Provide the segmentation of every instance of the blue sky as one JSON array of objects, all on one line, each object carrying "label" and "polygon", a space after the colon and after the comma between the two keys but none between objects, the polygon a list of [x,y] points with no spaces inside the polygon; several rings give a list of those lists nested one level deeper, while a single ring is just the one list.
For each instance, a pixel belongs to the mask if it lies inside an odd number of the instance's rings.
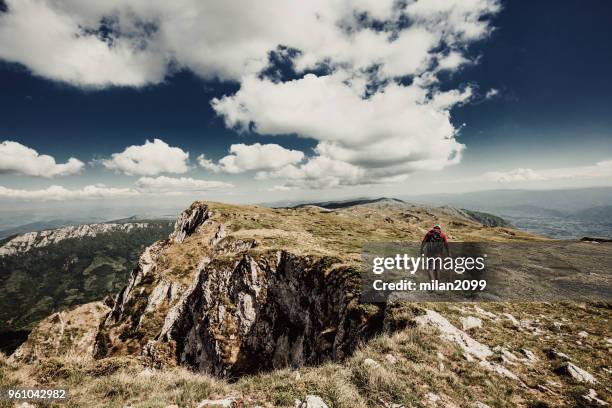
[{"label": "blue sky", "polygon": [[[288,199],[322,199],[369,195],[400,195],[499,188],[546,188],[612,185],[612,81],[608,78],[612,68],[612,6],[606,1],[572,1],[500,2],[488,0],[407,3],[406,7],[393,1],[313,2],[299,10],[271,1],[226,8],[205,2],[185,2],[195,19],[182,22],[183,13],[164,2],[113,1],[95,6],[82,0],[4,2],[0,20],[0,141],[15,142],[0,149],[0,200],[5,203],[74,200],[116,200],[157,205],[201,198],[241,202],[261,202]],[[72,157],[82,164],[60,167]],[[52,156],[52,164],[39,155]]]}]

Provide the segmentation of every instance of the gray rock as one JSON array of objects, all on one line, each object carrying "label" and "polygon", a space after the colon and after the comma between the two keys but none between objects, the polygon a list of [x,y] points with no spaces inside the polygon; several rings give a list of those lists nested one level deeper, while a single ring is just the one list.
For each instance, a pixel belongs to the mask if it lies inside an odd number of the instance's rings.
[{"label": "gray rock", "polygon": [[197,202],[192,204],[189,208],[181,213],[177,219],[174,232],[172,233],[170,237],[174,242],[179,243],[183,242],[185,238],[192,234],[210,215],[207,206]]},{"label": "gray rock", "polygon": [[460,319],[462,326],[463,330],[468,330],[476,328],[482,328],[482,320],[479,318],[472,316],[468,316],[466,317],[461,317]]},{"label": "gray rock", "polygon": [[598,382],[593,375],[571,363],[566,362],[555,370],[558,374],[567,375],[573,378],[575,381],[583,383],[589,383],[593,384]]},{"label": "gray rock", "polygon": [[368,358],[366,358],[363,362],[364,365],[368,367],[373,368],[379,367],[379,363],[372,359]]},{"label": "gray rock", "polygon": [[593,389],[589,389],[588,393],[582,396],[583,399],[594,405],[603,406],[608,406],[608,403],[598,398],[598,396],[597,392]]},{"label": "gray rock", "polygon": [[222,399],[217,399],[213,400],[209,399],[201,401],[197,406],[197,408],[210,408],[214,407],[223,408],[231,408],[237,405],[237,400],[233,397],[229,397]]},{"label": "gray rock", "polygon": [[313,395],[307,395],[304,401],[302,401],[296,400],[295,404],[294,405],[295,408],[328,408],[328,407],[325,403],[319,396]]}]

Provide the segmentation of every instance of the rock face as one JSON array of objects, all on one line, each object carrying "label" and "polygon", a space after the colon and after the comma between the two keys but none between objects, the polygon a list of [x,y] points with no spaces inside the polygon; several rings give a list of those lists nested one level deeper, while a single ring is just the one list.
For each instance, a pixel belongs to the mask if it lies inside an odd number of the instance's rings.
[{"label": "rock face", "polygon": [[375,325],[350,307],[355,298],[348,286],[356,284],[354,271],[328,268],[326,261],[297,257],[284,251],[255,258],[244,254],[235,265],[224,266],[214,261],[203,267],[194,289],[186,296],[179,315],[164,333],[166,339],[175,341],[178,361],[200,370],[220,375],[234,375],[264,369],[315,363],[326,358],[341,358],[351,351],[359,340],[376,329]]},{"label": "rock face", "polygon": [[[96,355],[100,357],[117,354],[144,354],[158,364],[180,363],[201,371],[223,376],[231,376],[271,368],[312,364],[328,358],[342,358],[352,351],[359,342],[379,330],[382,322],[382,308],[365,308],[358,305],[358,273],[355,269],[338,264],[338,260],[331,257],[298,256],[287,251],[269,250],[256,251],[256,241],[237,241],[225,237],[224,226],[216,221],[205,205],[193,206],[180,216],[171,239],[175,243],[161,242],[146,249],[125,290],[120,293],[98,336]],[[195,269],[191,283],[185,284],[161,276],[162,259],[170,247],[183,244],[197,228],[199,239],[205,238],[201,257]]]},{"label": "rock face", "polygon": [[128,232],[135,228],[144,228],[148,227],[148,223],[104,223],[102,224],[89,224],[65,227],[57,229],[26,233],[13,238],[0,247],[0,256],[13,255],[26,252],[33,248],[39,248],[54,244],[66,239],[88,237],[94,237],[100,234],[108,233],[116,231],[121,231]]},{"label": "rock face", "polygon": [[194,203],[191,207],[180,214],[175,224],[175,230],[170,238],[175,242],[179,243],[183,242],[185,238],[193,233],[199,225],[200,226],[210,215],[207,206],[205,206]]},{"label": "rock face", "polygon": [[44,358],[63,356],[75,357],[81,359],[92,359],[94,342],[98,332],[99,325],[110,310],[103,302],[93,302],[76,307],[68,311],[55,313],[43,320],[30,334],[27,341],[20,346],[9,358],[14,361],[31,363]]}]

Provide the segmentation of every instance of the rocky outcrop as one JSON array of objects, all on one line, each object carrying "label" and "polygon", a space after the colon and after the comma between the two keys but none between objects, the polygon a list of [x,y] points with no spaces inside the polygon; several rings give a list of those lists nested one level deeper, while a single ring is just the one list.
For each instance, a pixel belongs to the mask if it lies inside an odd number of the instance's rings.
[{"label": "rocky outcrop", "polygon": [[110,309],[103,302],[93,302],[76,307],[72,310],[55,313],[43,320],[30,334],[27,341],[20,346],[9,358],[13,361],[31,363],[45,358],[63,356],[67,356],[85,360],[92,359],[94,343],[100,324]]},{"label": "rocky outcrop", "polygon": [[190,208],[182,212],[179,216],[175,224],[175,229],[170,238],[175,242],[179,243],[183,242],[185,238],[193,233],[210,215],[208,210],[208,206],[202,204],[197,201],[190,206]]},{"label": "rocky outcrop", "polygon": [[256,257],[244,254],[235,265],[224,266],[220,261],[212,261],[201,270],[196,287],[186,297],[176,318],[166,327],[163,340],[175,342],[177,360],[198,370],[225,376],[241,374],[266,369],[317,363],[326,359],[340,359],[350,353],[358,343],[380,329],[383,314],[376,308],[369,312],[359,307],[356,290],[358,284],[356,271],[341,267],[332,267],[334,259],[321,259],[295,256],[285,251]]},{"label": "rocky outcrop", "polygon": [[506,377],[521,382],[517,376],[504,366],[495,362],[488,361],[488,358],[493,357],[493,352],[488,346],[477,341],[463,331],[455,327],[444,317],[437,312],[432,310],[425,310],[425,314],[418,316],[414,319],[417,325],[434,327],[439,330],[441,339],[452,342],[458,345],[463,352],[465,358],[469,361],[477,360],[480,367],[487,371],[493,372],[501,376]]},{"label": "rocky outcrop", "polygon": [[57,229],[26,233],[13,238],[0,247],[0,256],[14,255],[24,253],[34,248],[40,248],[72,238],[95,237],[98,235],[117,231],[128,232],[136,228],[146,228],[150,225],[147,223],[104,223],[100,224],[87,224],[76,226],[65,227]]},{"label": "rocky outcrop", "polygon": [[[232,376],[273,368],[317,363],[326,359],[341,359],[352,351],[357,344],[380,329],[383,315],[381,307],[359,305],[359,280],[357,270],[343,264],[335,257],[297,255],[288,251],[259,248],[256,240],[239,240],[227,235],[226,226],[212,215],[206,205],[197,202],[179,216],[170,241],[161,241],[145,250],[126,287],[116,298],[113,309],[102,326],[96,345],[96,357],[127,354],[142,355],[156,365],[180,364],[220,376]],[[198,258],[194,267],[176,276],[165,262],[169,254],[197,244]],[[197,237],[189,238],[197,230]]]}]

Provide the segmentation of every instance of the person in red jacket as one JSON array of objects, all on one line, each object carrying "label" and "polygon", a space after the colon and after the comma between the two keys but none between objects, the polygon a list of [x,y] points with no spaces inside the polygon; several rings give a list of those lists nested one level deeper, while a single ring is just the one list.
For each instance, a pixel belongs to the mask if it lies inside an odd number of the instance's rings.
[{"label": "person in red jacket", "polygon": [[[447,235],[442,230],[440,225],[436,224],[432,229],[427,232],[422,241],[420,249],[420,253],[429,258],[442,258],[445,252],[448,257],[450,253]],[[440,262],[431,262],[432,265],[427,268],[430,280],[439,280]]]}]

